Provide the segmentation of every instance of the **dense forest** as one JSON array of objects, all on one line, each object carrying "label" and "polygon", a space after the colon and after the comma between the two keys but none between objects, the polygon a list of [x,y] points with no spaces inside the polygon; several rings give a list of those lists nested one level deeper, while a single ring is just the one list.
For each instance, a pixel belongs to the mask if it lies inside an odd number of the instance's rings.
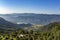
[{"label": "dense forest", "polygon": [[[42,31],[35,31],[31,30],[27,31],[22,29],[18,29],[11,31],[13,30],[0,30],[0,40],[60,40],[60,22],[53,22],[55,23],[51,23],[47,25],[45,25],[42,29]],[[43,29],[44,29],[44,30],[43,31]]]}]

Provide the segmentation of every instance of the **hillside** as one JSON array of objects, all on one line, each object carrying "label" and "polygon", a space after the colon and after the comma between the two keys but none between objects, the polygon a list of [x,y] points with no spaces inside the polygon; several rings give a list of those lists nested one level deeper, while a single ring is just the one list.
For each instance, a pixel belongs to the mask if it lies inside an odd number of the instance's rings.
[{"label": "hillside", "polygon": [[15,28],[17,27],[18,29],[18,25],[7,21],[4,19],[0,17],[0,29],[10,30],[8,29],[12,30],[10,29]]},{"label": "hillside", "polygon": [[[8,21],[7,21],[4,19],[0,17],[0,38],[1,40],[7,40],[8,39],[8,40],[35,40],[36,39],[36,40],[57,40],[57,39],[60,39],[60,22],[53,22],[53,23],[49,23],[50,24],[44,25],[42,26],[42,25],[34,25],[32,26],[32,24],[15,24]],[[17,31],[16,28],[18,28]],[[23,35],[23,37],[20,36]],[[18,28],[19,26],[20,28]],[[21,27],[23,28],[21,29]],[[17,25],[19,25],[17,26]],[[27,28],[27,29],[26,28]],[[26,30],[25,30],[26,29]]]},{"label": "hillside", "polygon": [[4,30],[2,29],[7,30],[12,30],[16,29],[15,30],[20,28],[24,29],[23,28],[27,27],[31,27],[33,25],[31,24],[15,24],[4,19],[0,17],[0,30]]},{"label": "hillside", "polygon": [[52,22],[54,23],[50,23],[48,24],[43,26],[40,30],[43,31],[49,31],[57,29],[60,30],[60,22]]},{"label": "hillside", "polygon": [[54,23],[50,23],[48,24],[43,26],[41,25],[35,25],[31,27],[27,27],[23,29],[27,30],[31,30],[39,32],[43,32],[54,31],[60,30],[60,22],[52,22]]}]

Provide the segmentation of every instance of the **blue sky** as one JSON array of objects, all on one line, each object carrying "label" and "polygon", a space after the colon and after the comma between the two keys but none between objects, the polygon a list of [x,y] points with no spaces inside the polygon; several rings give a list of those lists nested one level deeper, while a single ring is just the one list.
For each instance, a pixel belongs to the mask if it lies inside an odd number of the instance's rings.
[{"label": "blue sky", "polygon": [[3,14],[8,13],[6,14],[13,13],[34,13],[47,14],[60,14],[60,0],[0,0],[0,14]]}]

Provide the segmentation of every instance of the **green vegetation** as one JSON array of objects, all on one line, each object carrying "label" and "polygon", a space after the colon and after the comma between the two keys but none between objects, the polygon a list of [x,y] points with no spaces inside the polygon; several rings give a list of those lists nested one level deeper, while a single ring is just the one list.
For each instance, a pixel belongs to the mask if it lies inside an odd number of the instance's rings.
[{"label": "green vegetation", "polygon": [[[45,28],[41,33],[40,31],[33,31],[33,30],[30,30],[30,31],[21,30],[22,29],[14,30],[14,31],[11,31],[10,32],[6,30],[6,31],[2,31],[0,30],[0,40],[60,40],[60,23],[59,22],[58,23],[51,23],[51,24],[48,24],[48,28],[47,28],[47,25],[44,27]],[[47,29],[45,30],[45,29]],[[46,28],[45,27],[46,27]],[[49,30],[48,29],[49,29]],[[47,31],[46,31],[47,30]]]}]

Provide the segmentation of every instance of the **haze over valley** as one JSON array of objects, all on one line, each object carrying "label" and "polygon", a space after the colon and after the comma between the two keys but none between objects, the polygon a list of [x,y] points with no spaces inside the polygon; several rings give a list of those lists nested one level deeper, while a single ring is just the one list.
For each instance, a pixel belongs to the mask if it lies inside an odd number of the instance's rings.
[{"label": "haze over valley", "polygon": [[60,0],[0,0],[0,40],[60,40]]}]

